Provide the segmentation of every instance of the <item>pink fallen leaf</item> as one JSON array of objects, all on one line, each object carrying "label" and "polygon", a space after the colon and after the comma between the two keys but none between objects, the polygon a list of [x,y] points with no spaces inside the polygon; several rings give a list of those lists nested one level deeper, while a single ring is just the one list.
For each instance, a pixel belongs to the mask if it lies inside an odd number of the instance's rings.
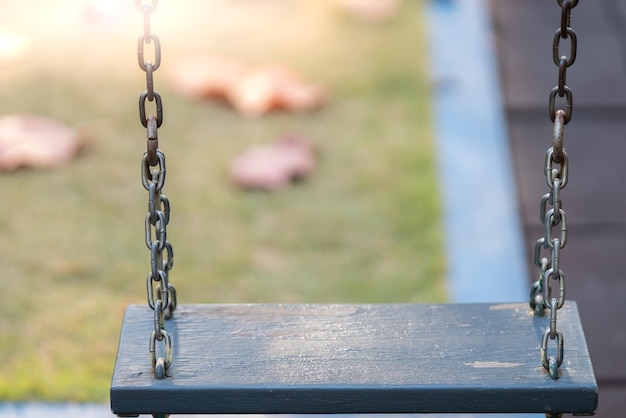
[{"label": "pink fallen leaf", "polygon": [[177,60],[173,65],[172,69],[169,74],[169,79],[174,89],[178,91],[182,95],[193,98],[206,98],[210,97],[222,99],[226,99],[229,95],[232,89],[244,74],[244,69],[242,65],[234,60],[226,57],[218,56],[200,55]]},{"label": "pink fallen leaf", "polygon": [[313,148],[309,142],[303,138],[296,136],[287,136],[271,144],[257,146],[236,157],[231,165],[230,174],[235,184],[245,189],[266,190],[278,190],[286,187],[294,180],[304,178],[313,173],[316,167],[315,154]]},{"label": "pink fallen leaf", "polygon": [[64,124],[53,119],[32,115],[9,115],[0,117],[0,170],[11,171],[21,167],[44,168],[52,168],[64,166],[72,159],[84,144],[78,137],[77,133],[72,129]]},{"label": "pink fallen leaf", "polygon": [[229,58],[217,56],[197,56],[180,60],[175,64],[169,75],[169,80],[173,88],[184,96],[194,98],[212,98],[225,100],[237,110],[245,115],[259,116],[274,110],[280,110],[298,112],[317,109],[327,101],[327,91],[319,85],[305,81],[302,77],[293,70],[283,65],[269,65],[256,68],[245,68],[243,64]]},{"label": "pink fallen leaf", "polygon": [[284,110],[297,112],[316,109],[326,102],[327,94],[321,86],[304,81],[301,77],[292,70],[284,66],[278,65],[270,65],[249,71],[230,89],[228,97],[231,104],[242,113],[255,116],[262,115],[273,110]]}]

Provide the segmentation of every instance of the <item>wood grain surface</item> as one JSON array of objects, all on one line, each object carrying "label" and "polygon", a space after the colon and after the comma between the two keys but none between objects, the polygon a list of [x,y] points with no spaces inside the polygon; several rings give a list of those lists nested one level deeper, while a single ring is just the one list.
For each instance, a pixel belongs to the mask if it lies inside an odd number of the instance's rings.
[{"label": "wood grain surface", "polygon": [[[540,343],[548,322],[548,317],[533,317],[526,304],[472,304],[282,305],[263,304],[181,305],[166,326],[174,341],[174,361],[165,379],[155,380],[149,360],[148,342],[153,326],[153,312],[146,306],[128,306],[122,329],[118,356],[111,387],[111,407],[115,414],[182,413],[354,413],[563,412],[591,413],[597,406],[597,386],[575,302],[568,301],[559,312],[558,328],[564,335],[565,351],[560,380],[552,380],[540,362]],[[548,346],[554,355],[555,343]]]}]

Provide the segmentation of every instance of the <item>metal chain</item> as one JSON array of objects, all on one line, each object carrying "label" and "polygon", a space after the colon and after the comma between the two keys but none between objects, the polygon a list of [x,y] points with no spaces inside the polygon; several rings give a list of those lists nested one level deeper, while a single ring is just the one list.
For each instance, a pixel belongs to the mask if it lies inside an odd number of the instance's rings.
[{"label": "metal chain", "polygon": [[[566,84],[567,69],[575,62],[577,46],[577,37],[570,25],[570,12],[578,4],[578,0],[556,0],[561,9],[561,23],[553,38],[553,60],[558,69],[558,83],[551,91],[549,97],[549,116],[554,125],[552,145],[546,152],[544,170],[549,192],[543,195],[540,201],[540,219],[544,227],[544,236],[536,241],[534,252],[534,263],[540,270],[539,278],[532,286],[530,296],[530,305],[536,315],[543,316],[546,309],[550,311],[550,326],[544,333],[541,346],[541,363],[549,372],[551,379],[559,379],[558,369],[563,362],[564,344],[563,335],[557,328],[557,312],[565,303],[565,276],[560,264],[560,253],[567,243],[567,220],[561,198],[561,190],[565,188],[568,182],[569,162],[567,153],[563,145],[564,127],[571,119],[573,108],[573,95],[571,90]],[[561,40],[570,40],[569,56],[562,53]],[[556,355],[548,356],[550,340],[556,343]],[[565,109],[557,109],[557,96],[565,99]],[[554,297],[550,282],[558,283],[558,291]],[[545,251],[549,254],[542,258],[541,251]]]},{"label": "metal chain", "polygon": [[[169,282],[169,272],[173,266],[173,247],[167,239],[167,227],[170,217],[170,202],[162,192],[166,176],[166,163],[165,156],[158,147],[158,130],[163,120],[163,110],[161,96],[154,88],[153,73],[159,68],[161,60],[160,42],[157,36],[151,32],[150,17],[158,5],[156,0],[146,3],[141,0],[135,0],[136,7],[143,15],[143,34],[139,36],[137,50],[139,67],[146,73],[146,90],[141,93],[139,100],[139,112],[141,124],[147,131],[147,149],[141,160],[141,171],[142,185],[148,192],[148,212],[145,218],[145,241],[150,253],[151,270],[146,279],[148,304],[154,312],[154,329],[151,334],[149,342],[150,359],[156,378],[163,379],[172,362],[172,337],[165,329],[165,320],[171,317],[176,305],[176,290]],[[154,62],[145,59],[145,47],[150,44],[154,49]],[[155,114],[146,115],[146,101],[155,103]],[[157,342],[162,343],[162,347],[158,346]]]}]

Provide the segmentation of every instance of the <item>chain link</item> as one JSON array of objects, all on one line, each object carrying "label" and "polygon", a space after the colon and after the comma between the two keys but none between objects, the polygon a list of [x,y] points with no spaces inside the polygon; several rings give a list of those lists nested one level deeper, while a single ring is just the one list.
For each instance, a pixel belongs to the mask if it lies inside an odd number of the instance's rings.
[{"label": "chain link", "polygon": [[[168,199],[162,192],[166,177],[166,157],[158,147],[158,129],[163,121],[163,109],[161,96],[154,88],[154,80],[153,73],[160,67],[161,59],[160,40],[151,31],[150,17],[158,5],[156,0],[146,3],[140,0],[135,0],[136,7],[143,15],[143,33],[138,37],[137,52],[139,68],[146,73],[146,90],[141,93],[139,99],[139,114],[140,122],[147,132],[147,149],[141,160],[141,178],[143,187],[148,191],[148,212],[145,218],[145,243],[150,252],[150,271],[147,276],[146,281],[148,305],[154,312],[154,329],[150,335],[149,346],[150,359],[156,378],[161,379],[166,376],[166,372],[172,363],[172,337],[165,329],[165,320],[171,317],[176,306],[176,291],[169,281],[169,272],[173,266],[173,247],[167,239],[167,228],[170,218],[170,204]],[[145,45],[153,45],[154,53],[154,62],[145,59]],[[155,102],[155,114],[146,115],[146,102]],[[162,344],[162,348],[158,346],[157,342]]]},{"label": "chain link", "polygon": [[[566,83],[567,69],[575,62],[577,50],[577,35],[570,26],[572,9],[578,4],[578,0],[556,0],[561,9],[561,22],[553,37],[553,60],[558,69],[558,83],[550,92],[548,107],[550,119],[554,125],[551,147],[546,152],[544,172],[549,191],[540,199],[540,220],[544,227],[544,236],[537,239],[534,250],[534,264],[540,269],[539,278],[531,287],[530,298],[530,306],[536,315],[543,316],[548,309],[550,313],[550,324],[543,336],[541,346],[541,362],[544,368],[548,370],[550,377],[555,380],[559,378],[559,368],[563,362],[564,344],[563,334],[557,329],[558,321],[557,312],[565,303],[565,276],[560,263],[560,254],[567,242],[567,217],[562,205],[561,191],[568,184],[569,162],[567,152],[563,146],[564,138],[564,127],[571,119],[573,108],[573,93]],[[556,345],[555,355],[549,356],[549,342],[554,341]],[[557,96],[565,101],[565,109],[557,108]],[[562,41],[569,40],[569,56],[562,52],[568,48],[562,46]],[[552,292],[551,282],[557,283],[558,291]],[[542,252],[548,253],[542,257]]]}]

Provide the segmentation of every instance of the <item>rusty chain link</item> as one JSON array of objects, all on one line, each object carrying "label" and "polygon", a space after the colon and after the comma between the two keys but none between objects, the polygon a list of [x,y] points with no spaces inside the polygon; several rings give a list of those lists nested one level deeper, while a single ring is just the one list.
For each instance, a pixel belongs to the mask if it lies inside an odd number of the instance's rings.
[{"label": "rusty chain link", "polygon": [[[156,0],[146,3],[140,0],[136,0],[135,5],[143,15],[143,32],[138,39],[137,53],[139,66],[146,74],[146,90],[142,92],[139,98],[139,116],[141,124],[147,131],[147,148],[141,160],[141,171],[142,185],[148,192],[148,212],[145,218],[145,241],[150,253],[150,261],[151,269],[147,276],[146,283],[148,304],[154,312],[154,329],[150,335],[149,344],[150,359],[156,378],[163,379],[172,362],[172,337],[165,329],[165,320],[171,317],[176,305],[176,290],[169,282],[169,272],[173,266],[173,247],[167,239],[167,227],[170,217],[170,204],[168,199],[162,192],[166,177],[166,157],[158,147],[158,129],[163,121],[163,109],[161,96],[154,88],[153,73],[160,67],[161,59],[160,40],[151,31],[150,17],[158,5]],[[145,58],[145,45],[152,45],[154,50],[154,62]],[[155,114],[146,115],[146,102],[155,102]],[[157,342],[162,343],[162,348],[158,346]]]},{"label": "rusty chain link", "polygon": [[[565,276],[560,264],[560,254],[567,242],[567,217],[562,205],[561,190],[568,184],[569,160],[564,145],[564,127],[571,119],[573,108],[573,95],[571,90],[566,84],[567,69],[573,64],[576,58],[577,44],[576,34],[570,26],[571,10],[578,4],[578,0],[556,0],[561,9],[561,18],[560,27],[556,30],[553,40],[553,60],[558,69],[558,82],[549,94],[549,116],[554,125],[551,147],[547,150],[544,167],[545,177],[550,192],[543,195],[540,201],[540,220],[544,227],[544,235],[536,241],[534,252],[534,263],[540,270],[539,278],[532,286],[530,296],[530,305],[536,315],[543,316],[546,309],[550,311],[550,325],[543,335],[541,346],[541,363],[548,371],[551,379],[559,379],[559,368],[563,362],[564,352],[564,341],[562,333],[557,329],[557,312],[565,303]],[[569,56],[562,53],[561,42],[569,39]],[[550,341],[556,341],[556,355],[548,355]],[[557,109],[557,97],[564,98],[565,109]],[[558,291],[553,292],[551,282],[557,283]],[[548,252],[542,258],[542,251]]]}]

